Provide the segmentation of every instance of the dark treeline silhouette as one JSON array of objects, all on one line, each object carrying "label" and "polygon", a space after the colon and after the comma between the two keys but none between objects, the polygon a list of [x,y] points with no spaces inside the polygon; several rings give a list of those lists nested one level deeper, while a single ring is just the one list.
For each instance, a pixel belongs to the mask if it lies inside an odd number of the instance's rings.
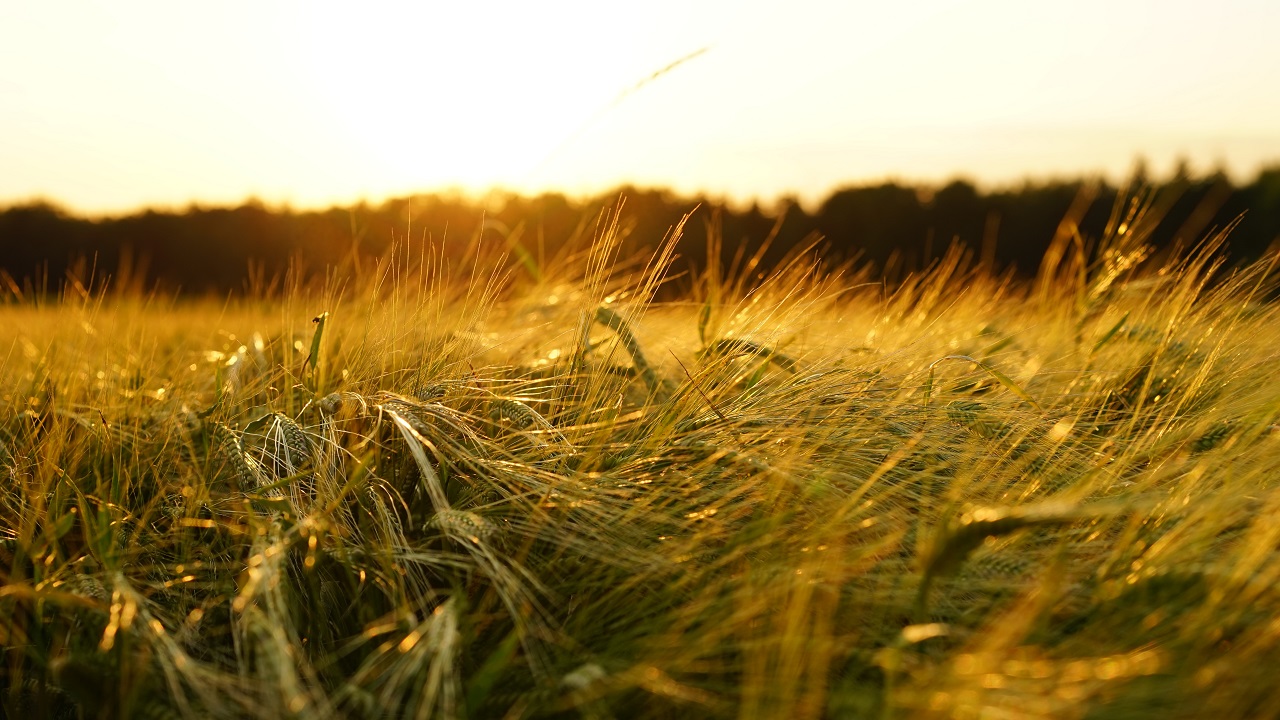
[{"label": "dark treeline silhouette", "polygon": [[[924,267],[954,242],[963,243],[991,267],[1032,275],[1073,202],[1089,201],[1077,224],[1085,239],[1100,237],[1118,199],[1133,196],[1105,183],[1063,180],[989,192],[959,179],[940,187],[921,188],[889,183],[839,189],[812,211],[784,200],[771,207],[734,208],[703,198],[680,197],[666,191],[625,188],[591,199],[575,200],[556,194],[492,197],[482,201],[441,194],[319,211],[275,210],[253,202],[234,208],[190,208],[182,212],[148,212],[98,221],[74,217],[47,203],[30,203],[0,211],[0,280],[10,296],[57,291],[66,277],[103,279],[137,288],[200,293],[240,291],[268,292],[291,264],[313,272],[332,266],[349,267],[355,258],[386,253],[393,243],[433,242],[458,251],[475,239],[513,249],[513,263],[523,251],[536,262],[549,263],[559,249],[597,234],[601,217],[625,198],[622,221],[630,251],[656,245],[685,214],[695,210],[680,241],[679,252],[694,268],[705,264],[708,231],[721,235],[726,261],[743,245],[752,251],[771,240],[762,265],[765,269],[798,248],[816,244],[824,260],[872,262],[891,275]],[[1156,248],[1187,247],[1238,220],[1228,239],[1229,259],[1238,262],[1259,257],[1280,237],[1280,166],[1263,171],[1251,183],[1237,187],[1222,173],[1194,178],[1183,169],[1163,181],[1142,183],[1153,199],[1151,242]]]}]

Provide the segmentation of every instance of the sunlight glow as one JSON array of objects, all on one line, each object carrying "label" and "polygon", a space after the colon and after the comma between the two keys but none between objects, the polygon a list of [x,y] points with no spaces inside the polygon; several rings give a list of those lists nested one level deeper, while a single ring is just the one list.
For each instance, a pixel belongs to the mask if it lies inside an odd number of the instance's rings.
[{"label": "sunlight glow", "polygon": [[[887,177],[938,180],[960,173],[994,182],[1032,175],[1092,172],[1123,173],[1141,153],[1163,168],[1184,155],[1203,168],[1222,162],[1244,173],[1280,156],[1280,94],[1268,92],[1280,54],[1270,35],[1280,24],[1280,5],[1239,0],[1209,8],[1189,1],[1112,3],[1082,0],[1066,15],[1051,6],[1006,0],[935,0],[906,5],[799,1],[790,4],[662,1],[624,8],[581,1],[351,4],[243,0],[200,6],[143,0],[112,3],[8,3],[0,13],[0,204],[42,195],[88,211],[120,211],[146,204],[237,202],[253,194],[269,201],[313,205],[444,188],[598,191],[626,181],[738,195],[819,194],[842,182]],[[646,78],[692,53],[694,57],[644,84]]]}]

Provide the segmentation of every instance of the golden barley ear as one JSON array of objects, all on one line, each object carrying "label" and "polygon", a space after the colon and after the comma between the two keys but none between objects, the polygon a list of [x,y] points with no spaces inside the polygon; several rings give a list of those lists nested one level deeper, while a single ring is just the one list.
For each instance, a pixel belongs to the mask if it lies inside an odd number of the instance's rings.
[{"label": "golden barley ear", "polygon": [[507,399],[498,399],[491,403],[489,413],[491,419],[496,423],[505,421],[520,429],[528,429],[535,426],[545,426],[547,422],[541,415],[527,405],[517,400]]},{"label": "golden barley ear", "polygon": [[445,385],[436,383],[424,386],[415,393],[415,397],[419,400],[425,402],[432,402],[442,400],[446,395],[446,389]]},{"label": "golden barley ear", "polygon": [[390,411],[404,419],[413,430],[424,437],[429,437],[433,435],[430,421],[408,403],[397,400],[389,400],[377,406],[382,409]]},{"label": "golden barley ear", "polygon": [[362,395],[352,392],[334,392],[326,395],[317,402],[317,406],[326,418],[332,418],[340,416],[367,415],[369,402]]}]

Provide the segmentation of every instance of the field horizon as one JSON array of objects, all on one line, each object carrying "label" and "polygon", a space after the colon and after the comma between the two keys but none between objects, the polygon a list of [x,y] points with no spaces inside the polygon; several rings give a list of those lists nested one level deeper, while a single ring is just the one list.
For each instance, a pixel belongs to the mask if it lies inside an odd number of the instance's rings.
[{"label": "field horizon", "polygon": [[381,203],[299,210],[250,202],[237,206],[192,205],[180,211],[149,209],[115,217],[93,218],[70,213],[54,204],[37,202],[0,209],[0,294],[15,300],[34,293],[55,297],[70,276],[94,293],[104,281],[123,291],[205,296],[282,294],[286,274],[359,273],[360,264],[374,265],[396,245],[411,255],[430,245],[457,263],[470,242],[493,244],[509,253],[508,264],[549,265],[565,248],[589,245],[601,216],[624,200],[623,254],[651,252],[674,225],[684,223],[676,248],[681,268],[699,276],[707,266],[707,249],[713,242],[723,248],[718,263],[727,264],[740,244],[750,256],[768,242],[757,269],[768,272],[796,250],[812,245],[829,265],[873,266],[892,285],[942,259],[950,244],[970,246],[994,273],[1012,270],[1024,279],[1033,279],[1057,234],[1072,231],[1095,239],[1105,234],[1113,207],[1138,193],[1150,200],[1144,240],[1158,253],[1177,251],[1231,226],[1230,242],[1221,250],[1228,263],[1241,266],[1264,255],[1280,235],[1280,167],[1265,168],[1243,185],[1220,171],[1196,174],[1184,164],[1156,179],[1140,168],[1121,185],[1086,176],[988,189],[959,178],[937,185],[887,182],[836,187],[820,203],[810,206],[787,197],[742,206],[706,195],[683,195],[668,189],[625,186],[594,196],[496,194],[488,196],[418,195],[393,198]]},{"label": "field horizon", "polygon": [[1280,389],[1275,382],[1278,252],[1228,266],[1229,226],[1188,247],[1149,244],[1159,214],[1149,196],[1119,198],[1096,237],[1064,222],[1031,276],[1018,278],[958,243],[891,285],[864,264],[828,262],[803,243],[764,263],[770,245],[738,246],[706,228],[704,263],[688,273],[677,262],[684,220],[658,244],[629,244],[626,206],[614,206],[587,231],[542,256],[508,243],[406,243],[313,275],[286,273],[270,294],[194,298],[69,280],[56,298],[12,291],[0,307],[0,581],[0,706],[5,717],[397,717],[1088,718],[1280,716],[1272,669],[1280,660],[1279,529]]}]

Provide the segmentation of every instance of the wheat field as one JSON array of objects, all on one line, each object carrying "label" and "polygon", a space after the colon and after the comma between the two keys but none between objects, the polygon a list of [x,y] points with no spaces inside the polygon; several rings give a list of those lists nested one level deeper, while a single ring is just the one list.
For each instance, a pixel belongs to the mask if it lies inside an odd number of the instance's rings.
[{"label": "wheat field", "polygon": [[1090,244],[1065,234],[1032,282],[990,273],[961,249],[892,287],[858,267],[829,267],[803,251],[766,273],[749,256],[684,273],[672,235],[648,255],[625,256],[617,213],[603,219],[591,243],[540,265],[503,260],[504,248],[415,245],[317,278],[292,277],[272,296],[187,300],[71,284],[55,299],[12,295],[0,310],[0,641],[6,717],[374,718],[675,717],[810,718],[1251,718],[1280,716],[1273,668],[1280,666],[1280,507],[1275,255],[1245,267],[1221,267],[1219,235],[1191,251],[1153,255],[1145,245],[1141,202],[1119,207],[1105,236]]}]

